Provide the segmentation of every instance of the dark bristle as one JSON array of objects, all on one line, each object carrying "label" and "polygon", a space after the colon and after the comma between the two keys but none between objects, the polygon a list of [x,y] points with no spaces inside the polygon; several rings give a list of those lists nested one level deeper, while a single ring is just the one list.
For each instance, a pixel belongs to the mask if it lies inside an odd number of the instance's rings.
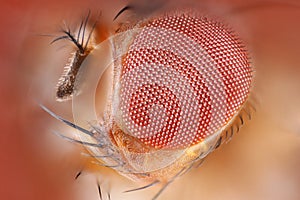
[{"label": "dark bristle", "polygon": [[244,121],[242,116],[241,115],[239,116],[241,123],[241,125],[244,125]]},{"label": "dark bristle", "polygon": [[99,183],[97,183],[98,191],[100,200],[102,200],[102,194],[101,187]]},{"label": "dark bristle", "polygon": [[83,25],[84,21],[82,20],[77,34],[77,38],[76,39],[77,43],[79,43],[79,39],[80,39],[81,32]]},{"label": "dark bristle", "polygon": [[197,162],[199,163],[195,163],[197,164],[193,167],[198,168],[203,164],[203,163],[205,159],[204,158],[199,161]]},{"label": "dark bristle", "polygon": [[159,181],[157,180],[149,184],[148,185],[133,189],[124,191],[124,193],[127,193],[141,190],[151,187],[159,183]]},{"label": "dark bristle", "polygon": [[216,143],[214,148],[216,149],[221,145],[222,141],[222,136],[221,136]]},{"label": "dark bristle", "polygon": [[84,42],[85,31],[87,26],[90,15],[90,11],[89,9],[88,14],[86,18],[83,26],[82,37],[81,42],[81,46],[83,46]]},{"label": "dark bristle", "polygon": [[128,6],[123,7],[116,15],[113,20],[114,21],[124,12],[127,10],[129,10],[133,8],[131,5],[126,5]]},{"label": "dark bristle", "polygon": [[[185,171],[187,170],[187,167],[183,167],[178,173],[174,176],[165,184],[163,186],[156,194],[152,199],[152,200],[156,200],[167,187],[177,178]],[[190,166],[188,167],[189,169],[190,167]]]},{"label": "dark bristle", "polygon": [[89,43],[91,36],[97,24],[97,20],[93,25],[91,30],[89,34],[86,42],[84,46],[84,51],[86,51],[88,43]]},{"label": "dark bristle", "polygon": [[66,35],[62,36],[56,38],[49,43],[52,44],[60,40],[64,39],[68,39],[70,37]]},{"label": "dark bristle", "polygon": [[238,124],[236,124],[236,133],[238,133],[240,129],[240,125]]},{"label": "dark bristle", "polygon": [[75,179],[75,180],[79,178],[78,177],[82,174],[82,171],[80,171],[76,174]]}]

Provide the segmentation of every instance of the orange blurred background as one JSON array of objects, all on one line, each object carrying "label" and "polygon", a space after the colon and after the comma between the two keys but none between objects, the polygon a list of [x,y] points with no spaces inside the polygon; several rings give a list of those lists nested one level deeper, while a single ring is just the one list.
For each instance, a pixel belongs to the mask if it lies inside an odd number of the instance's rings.
[{"label": "orange blurred background", "polygon": [[[256,70],[255,85],[253,92],[260,102],[252,121],[248,122],[241,132],[234,136],[232,141],[211,154],[200,168],[193,170],[173,183],[162,195],[159,199],[200,199],[277,200],[300,200],[300,194],[300,48],[300,4],[295,1],[281,1],[285,4],[274,3],[280,1],[260,1],[232,0],[190,1],[204,6],[208,9],[221,14],[240,34],[249,48],[253,64]],[[75,1],[67,0],[40,1],[36,0],[21,1],[17,0],[1,0],[0,17],[0,39],[2,47],[0,51],[0,90],[1,94],[0,105],[2,114],[0,121],[2,131],[0,135],[0,191],[1,199],[15,200],[78,199],[99,200],[96,181],[93,176],[84,173],[78,180],[74,181],[75,174],[83,167],[79,148],[52,134],[50,130],[59,129],[61,125],[38,107],[38,101],[48,105],[55,101],[52,95],[57,80],[68,57],[68,47],[49,45],[52,37],[39,36],[43,34],[58,34],[64,19],[68,23],[75,25],[90,8],[93,14],[102,10],[102,15],[110,20],[125,5],[126,1],[114,0],[108,3],[100,0]],[[110,172],[99,172],[100,179],[111,193],[113,200],[122,199],[150,199],[158,188],[142,191],[122,197],[121,189],[138,186]],[[57,104],[51,106],[66,118],[71,118],[70,103]],[[262,2],[269,2],[259,7],[250,7]]]}]

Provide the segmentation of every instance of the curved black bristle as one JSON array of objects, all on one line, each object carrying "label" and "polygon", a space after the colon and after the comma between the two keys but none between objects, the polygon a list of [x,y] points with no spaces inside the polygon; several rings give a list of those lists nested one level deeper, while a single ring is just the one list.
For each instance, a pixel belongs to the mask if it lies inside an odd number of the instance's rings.
[{"label": "curved black bristle", "polygon": [[124,7],[116,14],[116,15],[113,20],[114,21],[124,12],[127,10],[133,9],[133,6],[129,5],[128,5]]},{"label": "curved black bristle", "polygon": [[84,40],[85,32],[88,22],[90,15],[90,11],[89,9],[88,14],[84,22],[82,34],[81,42],[81,46],[83,46]]},{"label": "curved black bristle", "polygon": [[100,199],[101,200],[102,200],[102,194],[101,187],[99,183],[97,183],[98,191]]},{"label": "curved black bristle", "polygon": [[[103,200],[103,195],[100,183],[97,181],[97,185],[99,197],[99,200]],[[107,198],[105,199],[111,200],[111,196],[110,192],[107,192]]]},{"label": "curved black bristle", "polygon": [[78,177],[82,174],[82,171],[80,171],[76,174],[75,179],[75,180],[79,178]]},{"label": "curved black bristle", "polygon": [[216,149],[221,145],[222,141],[222,136],[221,136],[216,143],[214,148]]},{"label": "curved black bristle", "polygon": [[127,193],[141,190],[151,187],[159,183],[159,181],[157,180],[149,184],[148,185],[133,189],[124,191],[124,193]]},{"label": "curved black bristle", "polygon": [[163,186],[156,194],[152,199],[152,200],[156,200],[167,187],[177,178],[183,173],[187,170],[189,170],[193,164],[187,167],[184,167],[175,175],[165,184]]},{"label": "curved black bristle", "polygon": [[56,38],[49,43],[52,44],[60,40],[64,39],[68,39],[70,37],[66,35],[62,36]]}]

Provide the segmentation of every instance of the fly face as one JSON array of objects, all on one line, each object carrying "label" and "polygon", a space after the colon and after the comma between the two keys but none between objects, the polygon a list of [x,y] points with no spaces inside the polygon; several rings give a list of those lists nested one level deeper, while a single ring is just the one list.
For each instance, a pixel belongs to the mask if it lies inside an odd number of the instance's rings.
[{"label": "fly face", "polygon": [[[58,119],[78,130],[77,139],[63,137],[72,141],[82,144],[93,158],[102,165],[115,169],[119,173],[132,179],[150,182],[150,186],[157,183],[163,183],[167,185],[175,179],[203,161],[208,154],[232,137],[244,123],[245,116],[251,117],[251,104],[249,100],[250,92],[253,81],[253,68],[250,63],[247,51],[238,36],[220,20],[212,16],[190,9],[184,9],[163,12],[157,15],[150,15],[142,19],[131,27],[120,27],[117,32],[96,46],[82,53],[79,48],[75,55],[80,56],[73,63],[65,77],[70,79],[62,82],[63,89],[58,88],[59,98],[72,97],[75,123],[71,123],[56,115],[44,107],[44,109]],[[97,113],[97,100],[99,85],[104,78],[104,74],[110,83],[103,89],[106,98],[101,102],[102,110]],[[74,95],[74,85],[78,85],[81,93]],[[76,76],[81,73],[82,80]],[[69,85],[71,89],[66,89],[65,85]],[[66,33],[68,38],[74,38]],[[88,46],[89,36],[85,46]]]}]

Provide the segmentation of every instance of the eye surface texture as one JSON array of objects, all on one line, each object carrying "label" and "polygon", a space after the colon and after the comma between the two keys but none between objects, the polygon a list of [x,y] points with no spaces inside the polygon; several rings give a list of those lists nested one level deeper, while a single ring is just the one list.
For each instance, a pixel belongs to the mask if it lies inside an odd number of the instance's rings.
[{"label": "eye surface texture", "polygon": [[142,142],[155,148],[181,148],[196,144],[216,132],[230,120],[242,106],[249,94],[252,77],[252,72],[247,54],[238,38],[223,24],[204,16],[198,16],[192,13],[176,13],[152,20],[142,27],[141,31],[134,39],[122,63],[120,77],[119,106],[118,121],[133,136],[139,138]]}]

